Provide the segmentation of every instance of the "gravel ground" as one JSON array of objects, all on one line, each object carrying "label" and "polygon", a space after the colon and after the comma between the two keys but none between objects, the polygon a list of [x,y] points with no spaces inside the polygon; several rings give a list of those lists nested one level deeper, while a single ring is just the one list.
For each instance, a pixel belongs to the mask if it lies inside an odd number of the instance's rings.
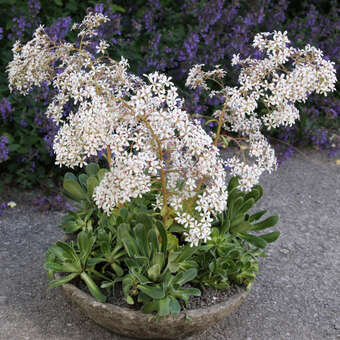
[{"label": "gravel ground", "polygon": [[[273,214],[279,214],[281,218],[278,228],[281,232],[281,237],[268,251],[269,257],[261,261],[259,274],[249,296],[238,309],[227,318],[201,335],[189,339],[192,340],[220,340],[224,339],[239,340],[307,340],[340,339],[340,166],[318,154],[312,152],[308,157],[297,155],[275,173],[264,177],[262,181],[265,191],[265,197],[258,208],[266,208]],[[62,233],[56,227],[61,217],[60,213],[43,214],[34,210],[30,204],[36,193],[15,193],[12,198],[19,203],[16,208],[6,210],[0,221],[0,340],[109,340],[128,339],[111,333],[98,326],[64,301],[58,289],[47,290],[47,276],[43,268],[44,254],[49,245],[61,237]]]}]

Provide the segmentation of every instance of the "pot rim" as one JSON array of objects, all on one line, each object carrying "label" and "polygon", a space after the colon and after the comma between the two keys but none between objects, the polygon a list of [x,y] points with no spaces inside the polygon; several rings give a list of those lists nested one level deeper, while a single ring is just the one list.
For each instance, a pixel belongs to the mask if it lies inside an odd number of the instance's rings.
[{"label": "pot rim", "polygon": [[[112,303],[103,303],[98,301],[91,295],[81,289],[75,285],[71,283],[65,283],[61,287],[63,291],[69,293],[82,299],[87,299],[90,304],[98,308],[108,309],[117,313],[129,313],[129,314],[139,318],[145,318],[145,320],[149,322],[150,316],[154,316],[154,314],[144,313],[139,310],[132,309],[125,307],[119,306]],[[193,309],[182,310],[178,315],[172,315],[166,316],[160,319],[160,323],[164,319],[169,318],[181,320],[183,317],[188,317],[189,319],[197,317],[203,314],[212,314],[216,313],[227,305],[232,305],[237,303],[241,300],[245,299],[249,295],[249,291],[240,286],[240,291],[228,297],[223,301],[210,306]],[[60,279],[62,276],[58,273],[54,273],[55,279]]]}]

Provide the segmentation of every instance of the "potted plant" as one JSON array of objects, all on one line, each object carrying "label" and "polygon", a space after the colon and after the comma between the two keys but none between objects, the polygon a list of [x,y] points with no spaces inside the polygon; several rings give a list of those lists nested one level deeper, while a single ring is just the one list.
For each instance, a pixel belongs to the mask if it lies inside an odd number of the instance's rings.
[{"label": "potted plant", "polygon": [[[89,13],[80,24],[75,24],[72,29],[79,30],[77,44],[51,40],[42,27],[37,29],[32,40],[22,46],[18,41],[13,48],[14,57],[8,68],[10,87],[24,94],[44,82],[54,87],[57,93],[45,113],[60,126],[54,141],[56,164],[73,168],[84,167],[86,171],[65,174],[63,185],[65,195],[78,204],[76,209],[68,212],[60,225],[68,236],[48,249],[45,266],[49,273],[50,287],[62,286],[64,293],[98,323],[119,333],[142,338],[162,338],[177,339],[204,329],[224,317],[246,297],[258,271],[258,257],[265,255],[265,247],[279,237],[279,231],[265,232],[277,223],[278,216],[263,217],[267,211],[249,212],[263,195],[259,180],[262,172],[275,170],[277,158],[261,131],[283,125],[292,125],[299,116],[294,103],[305,101],[311,92],[324,94],[335,89],[336,76],[333,64],[322,58],[322,51],[310,46],[300,49],[290,47],[287,33],[279,32],[256,34],[253,45],[264,55],[259,59],[234,57],[231,64],[240,66],[239,87],[228,87],[222,82],[226,72],[217,66],[211,71],[203,71],[203,65],[194,65],[188,76],[187,85],[193,88],[198,86],[225,100],[210,117],[217,127],[215,132],[209,134],[199,122],[183,111],[184,104],[170,78],[157,72],[147,75],[142,79],[129,73],[127,60],[113,61],[107,54],[108,42],[96,40],[96,29],[109,19],[100,13]],[[222,302],[206,308],[190,309],[190,303],[209,290],[235,293]],[[228,158],[221,157],[220,147],[239,146],[240,153]],[[66,117],[63,113],[64,104],[71,104],[74,110]],[[97,164],[90,161],[99,155],[104,157]]]}]

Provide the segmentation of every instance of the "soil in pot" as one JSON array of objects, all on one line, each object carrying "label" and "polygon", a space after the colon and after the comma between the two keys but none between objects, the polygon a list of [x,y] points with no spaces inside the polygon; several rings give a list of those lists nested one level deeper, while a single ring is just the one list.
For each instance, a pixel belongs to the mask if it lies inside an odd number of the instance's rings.
[{"label": "soil in pot", "polygon": [[[210,287],[205,288],[204,290],[200,289],[202,293],[200,297],[194,296],[190,296],[188,303],[185,309],[190,310],[205,308],[224,302],[237,293],[240,293],[245,289],[235,284],[232,284],[229,289],[223,290],[216,290]],[[117,283],[114,291],[114,295],[110,295],[106,302],[120,307],[128,308],[134,310],[138,310],[140,306],[136,305],[129,305],[124,298],[122,287],[121,283]],[[79,280],[74,280],[72,283],[77,286],[81,290],[90,295],[90,293],[87,287],[83,281]],[[193,286],[187,285],[187,288],[191,288]]]}]

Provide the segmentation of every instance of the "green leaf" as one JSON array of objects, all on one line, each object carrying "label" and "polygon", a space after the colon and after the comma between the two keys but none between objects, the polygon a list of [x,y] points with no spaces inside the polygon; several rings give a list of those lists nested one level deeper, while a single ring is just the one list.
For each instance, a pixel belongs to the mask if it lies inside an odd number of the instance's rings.
[{"label": "green leaf", "polygon": [[251,229],[254,230],[261,230],[269,228],[274,226],[278,223],[279,219],[279,216],[272,216],[258,223],[254,224],[253,225]]},{"label": "green leaf", "polygon": [[98,172],[100,169],[99,165],[96,163],[89,163],[86,168],[86,171],[89,176],[96,176]]},{"label": "green leaf", "polygon": [[141,254],[146,257],[149,257],[150,253],[149,245],[147,241],[147,236],[148,228],[147,228],[143,225],[145,224],[139,223],[134,227],[133,231],[135,235],[135,241],[138,246],[140,253]]},{"label": "green leaf", "polygon": [[183,289],[178,289],[173,291],[173,295],[178,298],[182,299],[187,305],[189,298],[190,295],[192,295],[200,296],[201,293],[199,289],[191,288],[187,288],[189,289],[181,288]]},{"label": "green leaf", "polygon": [[247,200],[251,198],[255,199],[253,200],[256,201],[257,201],[260,196],[260,193],[258,189],[257,191],[257,189],[253,187],[252,190],[245,195],[245,200]]},{"label": "green leaf", "polygon": [[99,263],[106,262],[108,261],[104,258],[97,257],[95,258],[89,258],[87,262],[88,266],[94,266]]},{"label": "green leaf", "polygon": [[232,217],[239,214],[239,210],[241,206],[242,206],[244,201],[244,197],[240,196],[235,199],[231,207],[231,215]]},{"label": "green leaf", "polygon": [[173,232],[185,232],[187,229],[183,226],[177,224],[173,224],[169,229],[168,231]]},{"label": "green leaf", "polygon": [[152,217],[148,215],[145,213],[138,213],[136,217],[136,221],[139,223],[141,223],[146,226],[149,227],[151,227],[153,225],[153,221]]},{"label": "green leaf", "polygon": [[92,176],[88,177],[87,182],[86,180],[87,189],[89,196],[92,197],[94,190],[99,184],[97,177],[90,175]]},{"label": "green leaf", "polygon": [[157,223],[156,225],[162,239],[161,251],[165,254],[168,246],[168,240],[166,231],[162,224],[163,223]]},{"label": "green leaf", "polygon": [[78,179],[77,178],[74,174],[70,172],[66,172],[64,176],[64,180],[71,180],[77,183],[78,183]]},{"label": "green leaf", "polygon": [[133,299],[129,294],[126,299],[127,303],[131,305],[135,304],[134,303],[134,300]]},{"label": "green leaf", "polygon": [[148,277],[153,281],[157,281],[157,280],[159,277],[161,271],[161,267],[160,264],[156,263],[149,268],[147,272],[148,273]]},{"label": "green leaf", "polygon": [[181,308],[180,304],[176,298],[172,296],[170,296],[170,302],[169,306],[170,314],[175,315],[179,314],[181,310]]},{"label": "green leaf", "polygon": [[133,284],[133,279],[132,281],[131,275],[128,275],[124,277],[122,281],[122,285],[124,297],[127,298],[128,294],[129,296],[129,291]]},{"label": "green leaf", "polygon": [[236,175],[235,177],[232,177],[229,182],[228,185],[227,190],[228,188],[228,192],[229,192],[233,189],[238,187],[239,183],[239,179]]},{"label": "green leaf", "polygon": [[215,246],[214,244],[205,244],[199,247],[200,250],[205,252],[211,249],[212,248],[216,247]]},{"label": "green leaf", "polygon": [[88,178],[89,177],[85,174],[81,174],[78,176],[79,182],[83,187],[84,188],[86,189],[87,185],[86,182]]},{"label": "green leaf", "polygon": [[81,268],[79,268],[75,265],[70,263],[66,263],[60,264],[52,262],[46,262],[44,267],[46,268],[44,269],[51,270],[56,272],[69,273],[75,273],[80,274],[81,270]]},{"label": "green leaf", "polygon": [[253,207],[255,203],[255,199],[254,198],[250,198],[248,199],[243,203],[239,209],[239,213],[242,214],[243,214]]},{"label": "green leaf", "polygon": [[129,269],[131,273],[141,284],[145,285],[149,283],[152,283],[147,277],[140,273],[134,268],[132,267],[130,268],[129,266]]},{"label": "green leaf", "polygon": [[263,239],[260,237],[255,236],[250,234],[242,233],[240,233],[239,236],[243,239],[247,240],[250,243],[259,248],[263,248],[262,249],[266,248],[267,244],[267,242]]},{"label": "green leaf", "polygon": [[112,263],[111,266],[112,268],[115,272],[117,276],[123,276],[124,274],[124,269],[123,271],[122,267],[115,263]]},{"label": "green leaf", "polygon": [[254,186],[253,189],[253,190],[257,190],[257,191],[259,194],[257,198],[255,200],[256,203],[259,199],[263,198],[262,197],[264,192],[262,186],[258,184]]},{"label": "green leaf", "polygon": [[223,236],[226,232],[228,232],[230,228],[230,221],[227,217],[223,222],[222,227],[221,225],[221,229],[220,231]]},{"label": "green leaf", "polygon": [[62,279],[52,281],[48,284],[48,288],[54,288],[62,285],[67,283],[72,280],[80,274],[76,273],[73,273],[71,274],[70,274],[61,278]]},{"label": "green leaf", "polygon": [[230,233],[234,233],[247,232],[252,229],[253,225],[246,221],[243,222],[235,226],[230,228]]},{"label": "green leaf", "polygon": [[100,288],[107,288],[114,287],[114,282],[112,281],[103,281],[101,285],[100,284]]},{"label": "green leaf", "polygon": [[99,170],[97,174],[98,180],[100,181],[104,178],[105,174],[109,171],[108,170],[103,168]]},{"label": "green leaf", "polygon": [[184,272],[178,273],[175,278],[175,282],[179,285],[181,286],[188,282],[192,281],[197,275],[197,269],[193,268],[190,268]]},{"label": "green leaf", "polygon": [[57,246],[62,248],[66,253],[69,258],[76,263],[80,264],[80,260],[74,249],[68,244],[64,242],[61,241],[57,241],[56,244]]},{"label": "green leaf", "polygon": [[178,291],[184,294],[188,295],[201,296],[201,291],[199,289],[195,288],[181,288],[176,291]]},{"label": "green leaf", "polygon": [[153,266],[153,264],[159,264],[162,269],[164,262],[166,253],[160,252],[158,252],[154,254],[151,262]]},{"label": "green leaf", "polygon": [[259,219],[267,213],[267,210],[265,210],[255,213],[249,217],[248,222],[251,222],[259,220]]},{"label": "green leaf", "polygon": [[170,314],[170,304],[171,300],[170,300],[169,296],[166,296],[166,297],[159,300],[159,316],[165,316]]},{"label": "green leaf", "polygon": [[90,234],[91,233],[85,231],[81,231],[78,235],[77,240],[79,246],[81,263],[85,268],[85,266],[87,259],[91,252],[94,244],[96,240],[96,238]]},{"label": "green leaf", "polygon": [[148,233],[148,237],[147,238],[150,245],[151,243],[151,245],[153,252],[158,252],[159,250],[159,244],[157,235],[155,230],[154,229],[150,229]]},{"label": "green leaf", "polygon": [[154,300],[148,303],[146,303],[142,306],[141,311],[144,313],[150,313],[158,311],[158,301],[156,300]]},{"label": "green leaf", "polygon": [[123,223],[118,226],[117,232],[118,238],[123,244],[126,251],[130,257],[134,257],[134,256],[138,255],[138,248],[136,243],[130,233],[130,227],[127,223]]},{"label": "green leaf", "polygon": [[68,193],[71,198],[76,201],[79,201],[87,199],[87,196],[83,189],[81,187],[79,183],[74,181],[75,180],[68,179],[64,179],[63,186],[64,190]]},{"label": "green leaf", "polygon": [[89,275],[84,272],[83,271],[80,276],[86,284],[92,295],[97,301],[105,303],[104,302],[106,301],[106,297],[100,290],[96,284]]},{"label": "green leaf", "polygon": [[82,225],[80,224],[78,224],[74,221],[70,221],[70,222],[62,224],[59,226],[63,229],[65,233],[70,234],[71,234],[78,230],[82,228]]},{"label": "green leaf", "polygon": [[143,285],[138,285],[137,287],[145,294],[149,296],[154,299],[161,299],[165,297],[165,293],[163,288],[161,287],[155,287]]},{"label": "green leaf", "polygon": [[62,261],[73,260],[73,255],[71,255],[62,248],[56,245],[51,245],[48,249],[48,254],[58,258]]},{"label": "green leaf", "polygon": [[173,234],[171,233],[167,233],[167,237],[168,241],[167,249],[168,251],[175,250],[178,248],[179,242],[178,238]]},{"label": "green leaf", "polygon": [[244,214],[240,214],[242,215],[238,216],[231,221],[230,229],[232,229],[236,226],[244,222],[244,218],[245,218]]},{"label": "green leaf", "polygon": [[276,241],[279,237],[280,236],[280,232],[279,231],[275,231],[273,232],[259,236],[262,239],[269,243]]},{"label": "green leaf", "polygon": [[181,247],[181,252],[179,256],[177,257],[175,262],[178,263],[179,263],[188,259],[199,249],[196,247],[190,247],[190,245],[187,245],[182,248]]},{"label": "green leaf", "polygon": [[120,216],[124,219],[122,220],[127,220],[129,213],[127,209],[125,208],[121,208],[119,214],[120,212]]}]

